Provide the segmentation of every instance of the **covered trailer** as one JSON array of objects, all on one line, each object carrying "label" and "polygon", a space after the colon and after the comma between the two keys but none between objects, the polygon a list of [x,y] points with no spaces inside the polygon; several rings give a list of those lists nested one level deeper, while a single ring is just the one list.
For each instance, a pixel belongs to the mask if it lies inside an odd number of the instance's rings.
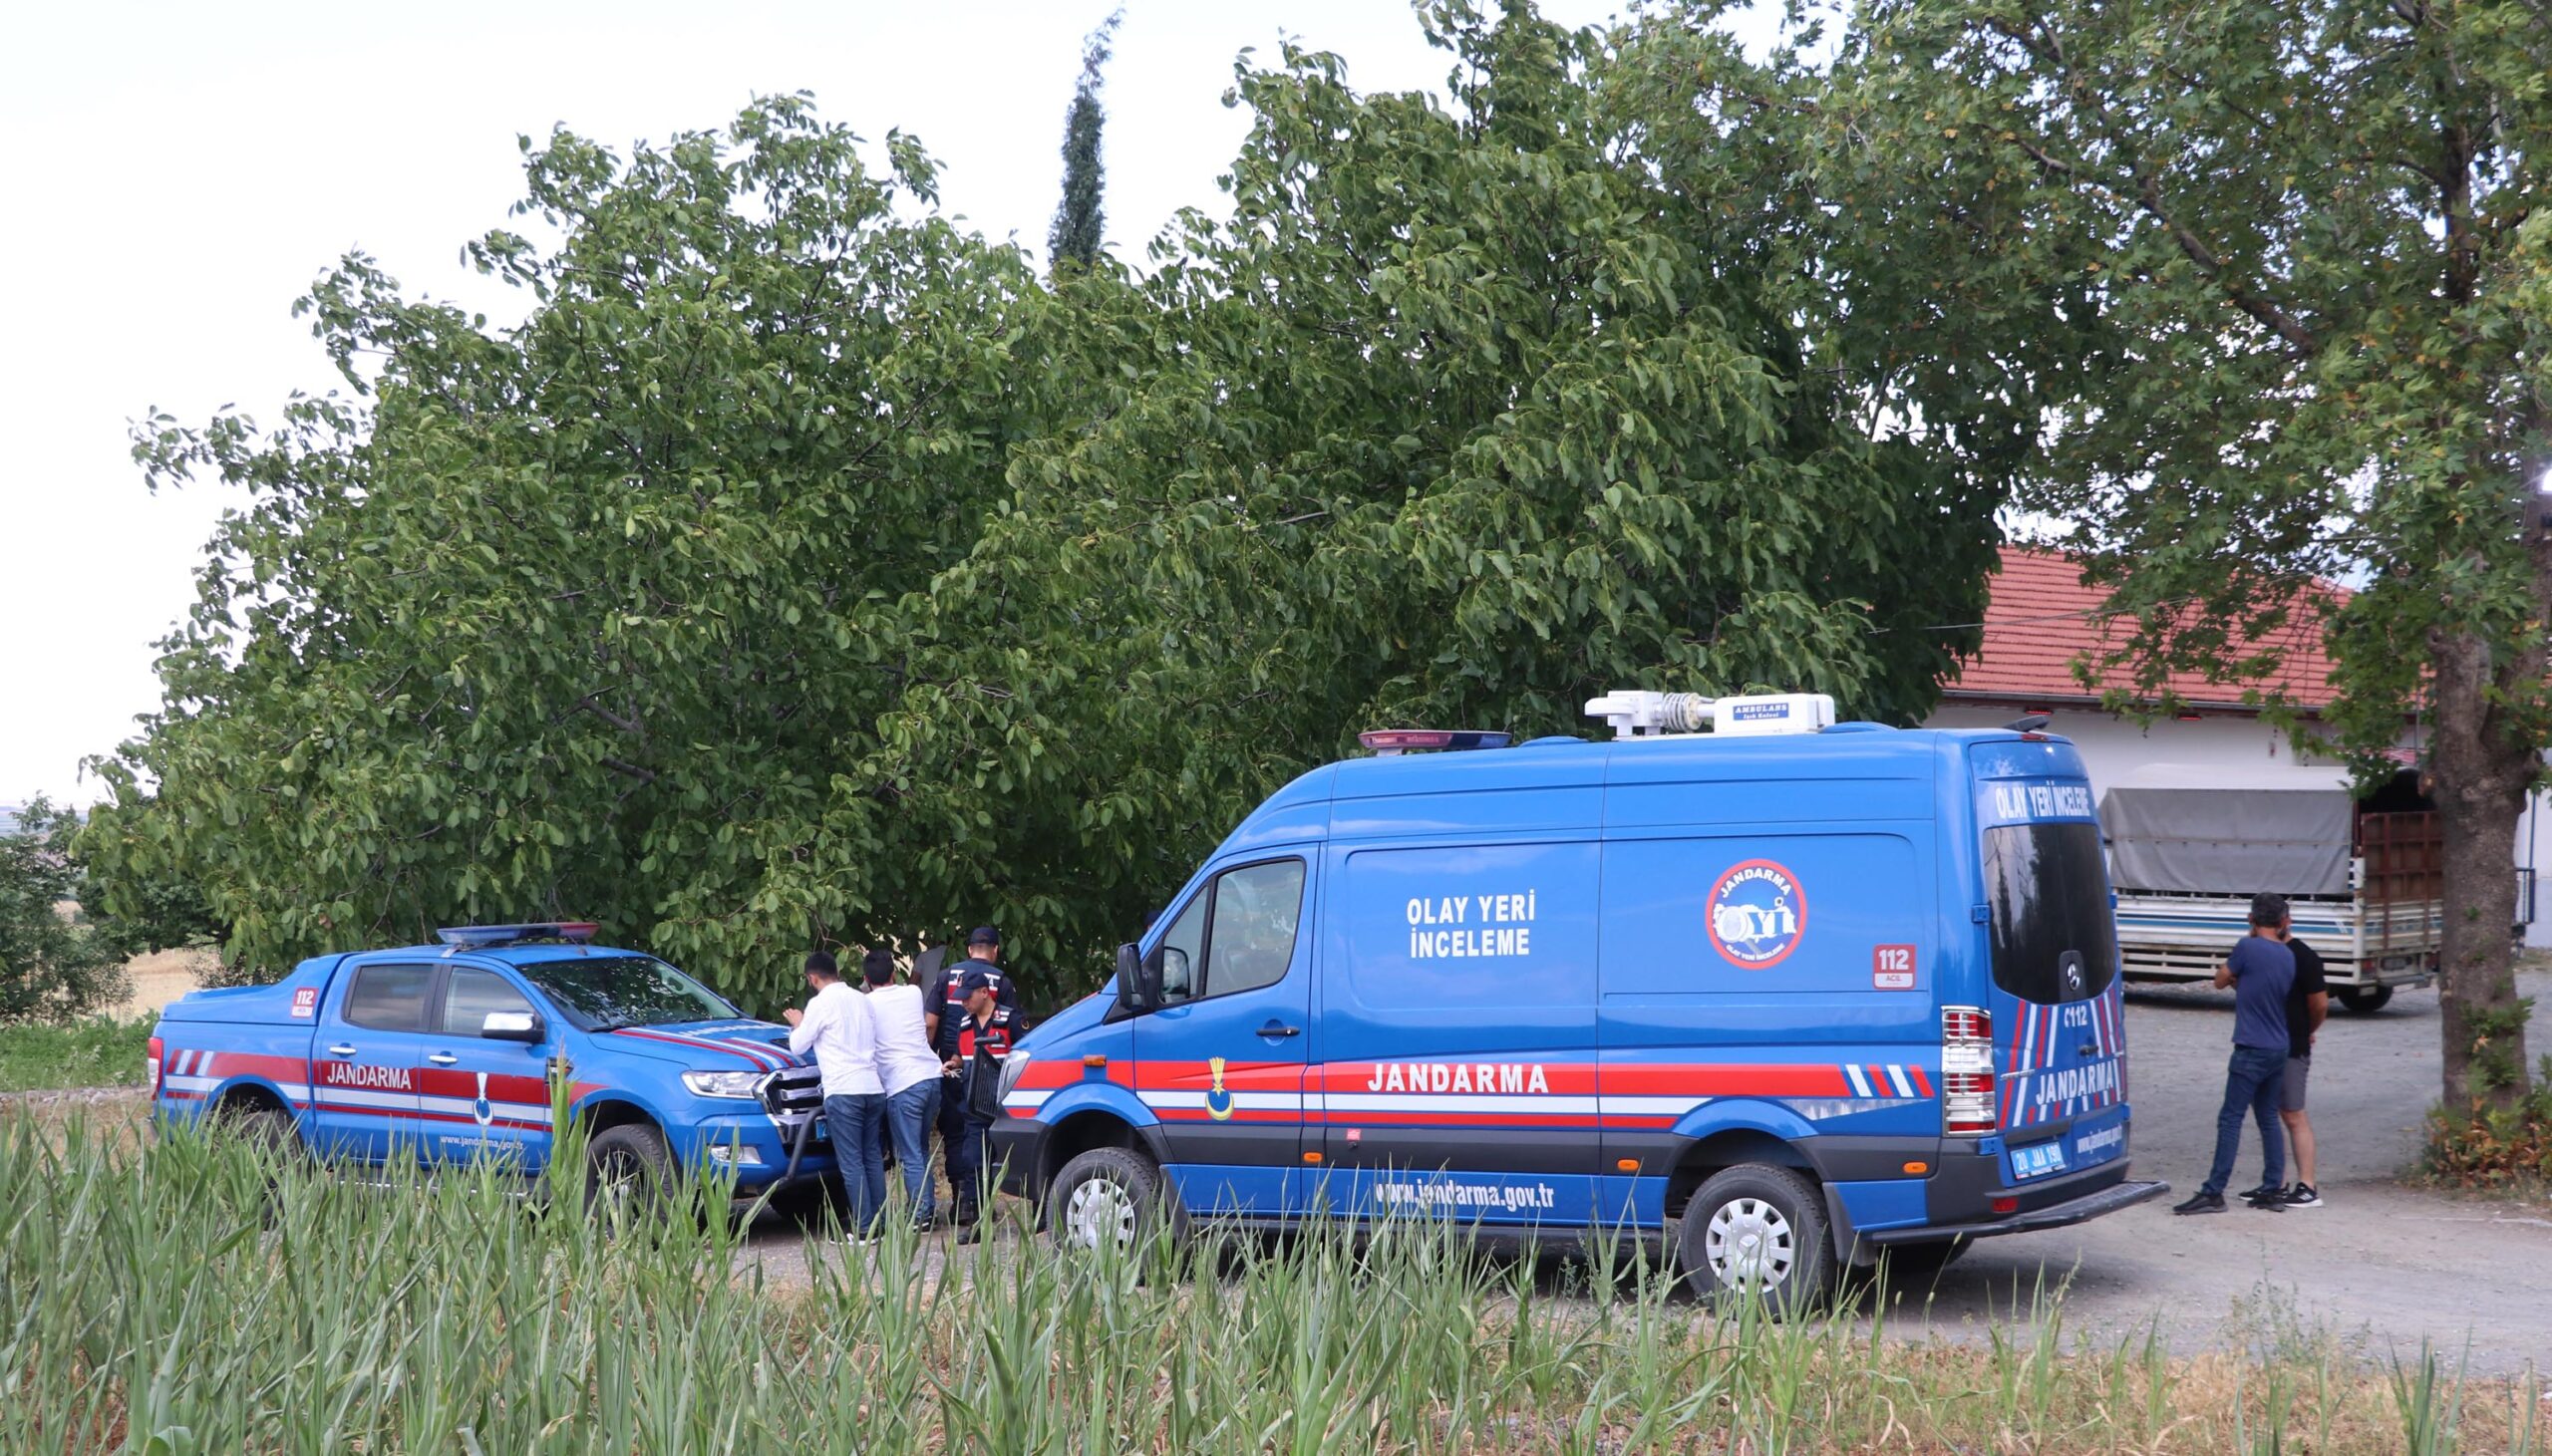
[{"label": "covered trailer", "polygon": [[2176,771],[2155,764],[2104,793],[2099,809],[2115,894],[2123,974],[2131,981],[2206,980],[2246,931],[2252,896],[2273,891],[2289,902],[2295,934],[2322,954],[2333,997],[2351,1011],[2370,1012],[2387,1004],[2395,988],[2426,986],[2435,979],[2442,928],[2442,840],[2438,820],[2407,777],[2368,798],[2359,799],[2336,769],[2325,785],[2260,788],[2222,768]]}]

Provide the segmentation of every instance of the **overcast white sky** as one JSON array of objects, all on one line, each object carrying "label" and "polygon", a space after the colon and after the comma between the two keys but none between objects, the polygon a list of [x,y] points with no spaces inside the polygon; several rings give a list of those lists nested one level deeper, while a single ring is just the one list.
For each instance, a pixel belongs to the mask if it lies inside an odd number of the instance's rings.
[{"label": "overcast white sky", "polygon": [[[360,246],[408,287],[511,315],[520,305],[458,262],[460,244],[502,221],[520,181],[516,136],[565,125],[615,146],[723,124],[754,94],[809,89],[824,115],[876,140],[894,126],[918,135],[943,164],[943,203],[995,238],[1011,234],[1041,250],[1060,186],[1060,129],[1084,34],[1110,10],[1108,0],[701,5],[453,0],[433,5],[94,3],[18,10],[0,66],[0,122],[19,145],[12,223],[0,231],[0,272],[14,292],[0,365],[0,803],[42,792],[85,804],[101,796],[78,760],[113,747],[158,701],[153,645],[186,609],[202,543],[224,502],[217,486],[152,497],[129,458],[128,422],[156,407],[194,424],[232,401],[265,420],[294,388],[324,392],[336,375],[288,306],[338,254]],[[1179,206],[1220,207],[1214,181],[1237,148],[1247,118],[1219,105],[1241,47],[1272,53],[1281,33],[1343,55],[1360,90],[1440,89],[1448,65],[1395,0],[1129,0],[1108,81],[1108,233],[1128,261]],[[1590,24],[1621,8],[1611,0],[1542,0],[1552,18]]]}]

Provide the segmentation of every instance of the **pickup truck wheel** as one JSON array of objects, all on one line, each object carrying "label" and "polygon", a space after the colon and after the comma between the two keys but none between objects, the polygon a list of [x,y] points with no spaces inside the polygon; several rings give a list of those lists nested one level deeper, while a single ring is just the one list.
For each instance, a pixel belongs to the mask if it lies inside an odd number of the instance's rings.
[{"label": "pickup truck wheel", "polygon": [[656,1213],[669,1198],[675,1181],[674,1161],[662,1133],[651,1125],[632,1123],[608,1129],[592,1138],[587,1150],[586,1209],[597,1216],[618,1215],[631,1220]]},{"label": "pickup truck wheel", "polygon": [[1770,1312],[1784,1316],[1811,1309],[1826,1296],[1835,1276],[1835,1260],[1822,1200],[1813,1183],[1792,1168],[1764,1164],[1749,1164],[1723,1170],[1703,1184],[1684,1209],[1677,1240],[1678,1265],[1695,1296],[1723,1303],[1749,1297],[1759,1298]]},{"label": "pickup truck wheel", "polygon": [[1152,1219],[1167,1214],[1175,1231],[1182,1225],[1181,1212],[1167,1197],[1159,1169],[1144,1155],[1124,1148],[1105,1146],[1083,1152],[1066,1163],[1049,1186],[1045,1204],[1045,1223],[1059,1245],[1072,1250],[1095,1250],[1106,1245],[1128,1251],[1140,1244]]},{"label": "pickup truck wheel", "polygon": [[2334,994],[2344,1008],[2354,1014],[2371,1015],[2389,1004],[2393,994],[2393,987],[2379,985],[2372,987],[2343,987],[2335,989]]},{"label": "pickup truck wheel", "polygon": [[297,1124],[289,1111],[273,1106],[235,1103],[223,1108],[215,1114],[216,1127],[268,1156],[281,1159],[297,1156],[301,1150]]}]

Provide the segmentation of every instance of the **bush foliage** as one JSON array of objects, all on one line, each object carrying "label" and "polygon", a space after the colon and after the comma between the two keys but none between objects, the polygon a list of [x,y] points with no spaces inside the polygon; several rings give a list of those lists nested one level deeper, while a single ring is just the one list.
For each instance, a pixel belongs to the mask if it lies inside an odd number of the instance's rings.
[{"label": "bush foliage", "polygon": [[14,1021],[69,1021],[122,999],[130,992],[119,951],[77,910],[83,876],[66,851],[79,822],[74,815],[39,798],[19,813],[16,831],[0,837],[0,1026]]}]

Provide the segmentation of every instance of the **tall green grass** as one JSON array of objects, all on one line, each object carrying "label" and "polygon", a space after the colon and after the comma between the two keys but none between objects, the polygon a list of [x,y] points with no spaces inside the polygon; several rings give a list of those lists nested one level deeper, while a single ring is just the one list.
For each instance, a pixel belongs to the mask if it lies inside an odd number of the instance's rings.
[{"label": "tall green grass", "polygon": [[1174,1248],[1163,1234],[1127,1254],[1072,1258],[1008,1226],[979,1253],[899,1232],[866,1251],[817,1244],[761,1258],[727,1218],[593,1222],[572,1199],[529,1200],[498,1175],[389,1176],[376,1186],[190,1134],[140,1145],[0,1118],[0,1451],[577,1453],[1264,1452],[2076,1450],[2535,1450],[2535,1381],[2468,1381],[2433,1356],[2389,1370],[2301,1366],[2284,1354],[2171,1357],[2152,1338],[2087,1346],[2067,1336],[2060,1298],[2039,1290],[1988,1342],[1908,1340],[1846,1312],[1788,1323],[1697,1307],[1630,1251],[1605,1275],[1485,1258],[1442,1225],[1393,1225],[1362,1241],[1325,1228],[1273,1244],[1209,1230]]},{"label": "tall green grass", "polygon": [[141,1085],[144,1079],[151,1020],[121,1021],[103,1016],[61,1024],[27,1022],[0,1024],[0,1093],[44,1089]]}]

